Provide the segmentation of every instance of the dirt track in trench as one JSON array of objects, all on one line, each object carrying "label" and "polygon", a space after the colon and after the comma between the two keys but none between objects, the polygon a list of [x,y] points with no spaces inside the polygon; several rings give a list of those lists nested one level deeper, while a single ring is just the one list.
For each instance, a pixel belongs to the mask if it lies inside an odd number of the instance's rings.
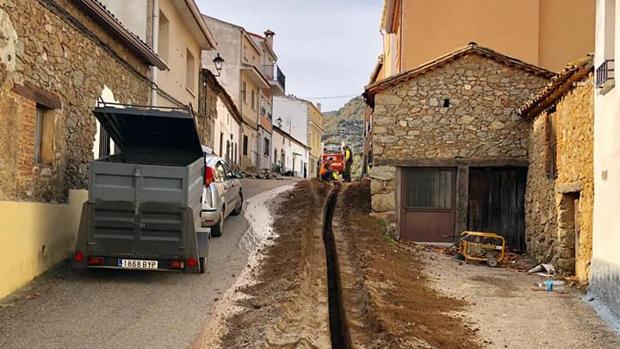
[{"label": "dirt track in trench", "polygon": [[365,182],[344,185],[338,193],[332,223],[333,241],[337,254],[333,257],[337,263],[342,311],[338,320],[344,323],[342,334],[346,337],[343,345],[332,345],[333,334],[330,330],[329,298],[333,293],[328,292],[328,274],[326,254],[324,220],[331,185],[314,180],[301,182],[281,202],[275,213],[274,230],[277,235],[273,245],[267,247],[254,285],[235,290],[248,296],[237,302],[242,310],[226,320],[227,332],[221,338],[221,348],[476,348],[480,347],[474,330],[467,327],[456,313],[466,305],[464,301],[446,297],[433,290],[426,275],[422,272],[424,264],[417,251],[383,236],[383,228],[379,221],[369,216],[369,184]]}]

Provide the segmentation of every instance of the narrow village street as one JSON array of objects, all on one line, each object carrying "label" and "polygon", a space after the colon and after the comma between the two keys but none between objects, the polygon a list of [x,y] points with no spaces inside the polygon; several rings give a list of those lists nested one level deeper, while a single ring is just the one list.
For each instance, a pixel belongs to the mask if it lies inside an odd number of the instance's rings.
[{"label": "narrow village street", "polygon": [[[247,219],[243,215],[226,220],[223,237],[211,239],[209,268],[206,275],[199,275],[140,271],[128,272],[116,270],[73,270],[68,264],[62,264],[26,288],[2,301],[0,305],[0,348],[95,348],[99,347],[116,348],[185,348],[211,319],[214,308],[225,292],[237,279],[247,264],[249,254],[255,247]],[[248,201],[259,195],[259,205],[270,205],[271,199],[295,183],[290,181],[249,180],[244,180]]]},{"label": "narrow village street", "polygon": [[620,54],[620,0],[267,0],[0,0],[0,349],[620,349],[620,93],[615,87],[615,56]]}]

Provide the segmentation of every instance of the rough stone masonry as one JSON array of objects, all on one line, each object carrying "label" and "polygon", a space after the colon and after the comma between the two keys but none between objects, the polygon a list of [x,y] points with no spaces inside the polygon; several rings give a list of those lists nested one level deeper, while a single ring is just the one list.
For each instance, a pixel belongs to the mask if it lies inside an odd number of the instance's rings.
[{"label": "rough stone masonry", "polygon": [[[528,125],[514,111],[546,84],[549,74],[534,73],[473,52],[422,73],[411,79],[377,91],[374,96],[375,100],[372,129],[373,139],[372,147],[375,164],[369,174],[371,178],[372,208],[375,213],[391,222],[393,232],[398,236],[397,221],[397,188],[398,166],[410,166],[425,162],[469,162],[502,160],[513,160],[526,163],[528,158]],[[466,212],[457,212],[457,229],[466,217]]]},{"label": "rough stone masonry", "polygon": [[[0,121],[0,200],[16,200],[62,202],[66,200],[69,189],[85,187],[87,179],[87,166],[93,155],[96,125],[92,110],[105,85],[113,92],[115,99],[123,103],[148,104],[150,86],[147,79],[148,65],[135,55],[75,6],[74,2],[66,0],[1,0],[0,5],[0,61]],[[50,154],[48,161],[37,163],[34,159],[35,146],[36,108],[42,101],[25,97],[16,91],[24,90],[23,86],[60,103],[55,109],[45,106],[45,117],[50,125],[43,136]]]}]

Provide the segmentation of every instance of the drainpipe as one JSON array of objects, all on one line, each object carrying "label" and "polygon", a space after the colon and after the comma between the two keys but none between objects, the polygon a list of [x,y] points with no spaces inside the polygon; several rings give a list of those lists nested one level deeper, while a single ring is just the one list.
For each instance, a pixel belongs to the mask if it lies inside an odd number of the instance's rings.
[{"label": "drainpipe", "polygon": [[[159,0],[153,0],[152,27],[152,47],[153,51],[159,54],[158,49],[159,18]],[[151,106],[157,106],[157,78],[158,68],[154,66],[151,66],[151,77],[152,81],[151,92]]]}]

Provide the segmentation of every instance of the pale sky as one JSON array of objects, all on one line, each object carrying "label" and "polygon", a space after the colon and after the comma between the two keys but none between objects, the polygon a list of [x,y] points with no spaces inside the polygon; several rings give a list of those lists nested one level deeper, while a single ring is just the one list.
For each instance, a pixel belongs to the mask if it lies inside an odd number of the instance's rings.
[{"label": "pale sky", "polygon": [[279,59],[278,63],[286,76],[286,85],[287,93],[306,98],[342,96],[346,97],[312,100],[323,104],[323,111],[336,110],[356,94],[361,94],[376,63],[377,57],[382,52],[379,25],[383,0],[195,0],[203,13],[241,26],[250,31],[262,34],[267,28],[275,31],[274,48]]}]

